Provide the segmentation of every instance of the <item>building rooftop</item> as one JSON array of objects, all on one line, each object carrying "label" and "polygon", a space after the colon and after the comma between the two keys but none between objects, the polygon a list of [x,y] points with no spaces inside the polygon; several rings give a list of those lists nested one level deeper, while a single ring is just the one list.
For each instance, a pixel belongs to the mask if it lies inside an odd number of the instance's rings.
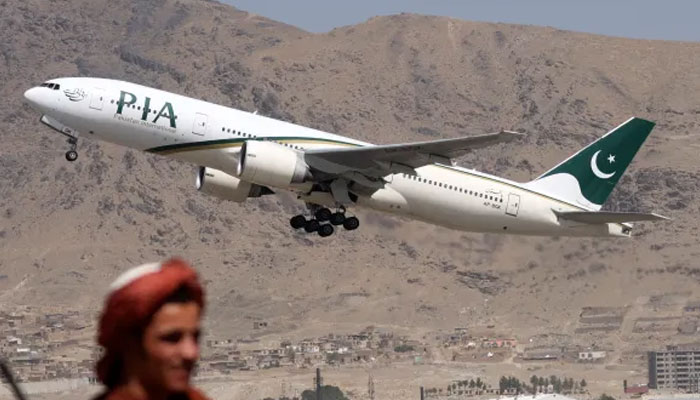
[{"label": "building rooftop", "polygon": [[506,397],[506,396],[496,398],[495,400],[578,400],[578,399],[560,394],[538,394],[534,396],[530,395],[510,396]]}]

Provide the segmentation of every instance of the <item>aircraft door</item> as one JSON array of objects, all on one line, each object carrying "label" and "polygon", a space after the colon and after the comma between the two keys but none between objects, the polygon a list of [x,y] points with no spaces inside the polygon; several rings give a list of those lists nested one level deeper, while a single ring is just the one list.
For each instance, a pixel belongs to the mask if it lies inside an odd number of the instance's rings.
[{"label": "aircraft door", "polygon": [[202,113],[196,113],[193,128],[192,133],[198,136],[204,136],[206,132],[207,128],[208,116]]},{"label": "aircraft door", "polygon": [[102,110],[103,106],[104,98],[104,90],[100,88],[94,88],[91,93],[90,108],[93,109],[98,110]]},{"label": "aircraft door", "polygon": [[506,209],[506,214],[509,215],[513,216],[517,216],[519,208],[520,202],[520,196],[516,194],[509,194],[508,199],[508,201]]}]

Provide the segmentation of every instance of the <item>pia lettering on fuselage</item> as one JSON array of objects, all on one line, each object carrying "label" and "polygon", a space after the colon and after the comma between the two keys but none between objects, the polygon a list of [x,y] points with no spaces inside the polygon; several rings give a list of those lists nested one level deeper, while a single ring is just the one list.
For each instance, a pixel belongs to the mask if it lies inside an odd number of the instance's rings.
[{"label": "pia lettering on fuselage", "polygon": [[[152,120],[148,120],[151,115],[151,111],[156,109],[151,107],[151,98],[146,96],[140,111],[142,111],[141,118],[142,121],[150,122],[155,124],[161,117],[169,120],[169,124],[170,128],[176,128],[176,121],[177,117],[174,112],[173,106],[170,102],[166,102]],[[116,114],[121,115],[125,106],[133,106],[139,101],[136,95],[132,93],[124,91],[120,91],[120,97],[117,106]]]}]

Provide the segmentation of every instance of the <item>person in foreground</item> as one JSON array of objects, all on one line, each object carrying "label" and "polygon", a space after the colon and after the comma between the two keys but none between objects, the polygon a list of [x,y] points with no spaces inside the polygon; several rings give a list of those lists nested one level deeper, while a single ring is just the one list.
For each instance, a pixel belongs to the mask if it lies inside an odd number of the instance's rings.
[{"label": "person in foreground", "polygon": [[201,320],[204,308],[204,292],[196,273],[187,263],[178,259],[172,259],[161,263],[147,264],[128,270],[112,283],[99,324],[98,342],[105,350],[97,365],[97,377],[105,386],[105,390],[95,400],[207,400],[203,394],[191,386],[190,379],[199,355],[199,340]]}]

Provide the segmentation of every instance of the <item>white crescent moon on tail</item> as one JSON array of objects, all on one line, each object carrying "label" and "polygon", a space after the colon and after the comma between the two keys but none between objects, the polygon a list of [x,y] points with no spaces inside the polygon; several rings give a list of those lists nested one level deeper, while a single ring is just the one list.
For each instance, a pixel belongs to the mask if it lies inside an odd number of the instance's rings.
[{"label": "white crescent moon on tail", "polygon": [[613,172],[608,174],[604,173],[598,168],[597,163],[597,158],[601,150],[598,150],[592,157],[590,161],[590,163],[591,169],[595,176],[601,179],[608,179],[615,175],[616,171]]}]

